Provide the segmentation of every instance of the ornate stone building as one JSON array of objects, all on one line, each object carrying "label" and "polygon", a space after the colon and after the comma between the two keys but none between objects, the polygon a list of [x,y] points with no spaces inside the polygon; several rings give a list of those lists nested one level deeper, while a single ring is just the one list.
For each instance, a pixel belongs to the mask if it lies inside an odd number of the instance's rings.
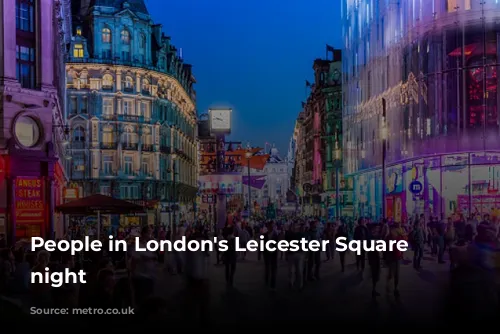
[{"label": "ornate stone building", "polygon": [[[74,34],[67,63],[67,117],[70,123],[72,136],[71,144],[72,158],[71,179],[81,195],[99,193],[137,202],[157,210],[159,201],[164,203],[160,207],[167,207],[174,202],[185,204],[185,208],[191,208],[197,192],[197,123],[194,86],[195,80],[191,72],[191,65],[185,64],[168,37],[162,33],[161,25],[153,24],[143,0],[116,1],[96,0],[75,1],[73,29]],[[154,215],[149,215],[150,223]]]},{"label": "ornate stone building", "polygon": [[70,25],[69,0],[1,0],[0,5],[0,190],[0,233],[8,236],[9,242],[34,236],[53,237],[55,233],[61,236],[62,222],[54,212],[54,207],[60,203],[64,186],[66,181],[64,156],[65,148],[64,143],[67,133],[62,114],[63,97],[59,89],[63,85],[60,80],[63,69],[62,63],[66,44],[69,40],[68,29]]}]

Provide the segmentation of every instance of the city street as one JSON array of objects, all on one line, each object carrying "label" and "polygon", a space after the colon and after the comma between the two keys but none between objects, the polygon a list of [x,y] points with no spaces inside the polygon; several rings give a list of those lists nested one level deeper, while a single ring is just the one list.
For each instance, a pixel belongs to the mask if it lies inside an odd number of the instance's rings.
[{"label": "city street", "polygon": [[[276,319],[282,319],[284,326],[290,325],[297,326],[309,324],[311,318],[319,322],[348,322],[355,317],[364,322],[368,321],[374,325],[383,325],[386,320],[407,323],[418,316],[420,325],[438,319],[442,313],[444,300],[448,281],[448,266],[444,264],[439,265],[430,255],[425,255],[424,270],[416,272],[408,260],[401,268],[400,297],[396,299],[391,291],[386,291],[386,269],[383,269],[379,290],[380,295],[375,302],[371,294],[371,279],[368,266],[365,271],[364,280],[356,271],[354,254],[346,256],[346,271],[342,274],[338,257],[332,262],[322,262],[321,281],[309,282],[302,292],[289,291],[287,281],[287,266],[284,260],[280,261],[278,272],[278,286],[275,292],[270,291],[263,285],[264,263],[258,261],[255,253],[250,253],[249,260],[238,262],[234,288],[227,288],[224,279],[224,266],[212,266],[210,274],[211,296],[211,319],[215,325],[226,323],[240,323],[251,324],[263,319],[267,321],[269,316]],[[164,278],[166,283],[161,285],[157,293],[172,301],[172,313],[176,312],[176,306],[182,295],[183,281],[181,277],[168,275]],[[413,252],[408,252],[407,257],[411,256]]]}]

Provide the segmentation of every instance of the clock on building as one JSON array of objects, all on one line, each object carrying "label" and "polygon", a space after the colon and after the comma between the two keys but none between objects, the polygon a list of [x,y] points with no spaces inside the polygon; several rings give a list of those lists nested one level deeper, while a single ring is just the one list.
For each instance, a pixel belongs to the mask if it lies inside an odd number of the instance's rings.
[{"label": "clock on building", "polygon": [[38,121],[32,117],[21,115],[15,122],[14,129],[14,133],[17,140],[20,145],[24,147],[29,148],[36,146],[39,142],[41,138],[42,131]]},{"label": "clock on building", "polygon": [[210,128],[212,132],[225,133],[229,133],[231,130],[231,115],[232,109],[209,109],[210,119]]}]

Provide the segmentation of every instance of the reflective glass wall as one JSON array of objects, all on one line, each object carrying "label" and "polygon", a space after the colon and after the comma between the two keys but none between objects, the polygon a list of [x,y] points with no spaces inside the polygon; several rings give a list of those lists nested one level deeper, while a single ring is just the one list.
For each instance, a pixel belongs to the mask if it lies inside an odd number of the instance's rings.
[{"label": "reflective glass wall", "polygon": [[470,0],[415,0],[396,2],[369,0],[344,0],[342,11],[344,25],[345,47],[343,58],[344,74],[344,157],[346,173],[354,173],[380,166],[382,162],[382,97],[387,101],[385,113],[388,136],[386,162],[393,163],[430,155],[457,152],[492,151],[500,150],[500,80],[497,74],[499,69],[500,35],[500,4]]}]

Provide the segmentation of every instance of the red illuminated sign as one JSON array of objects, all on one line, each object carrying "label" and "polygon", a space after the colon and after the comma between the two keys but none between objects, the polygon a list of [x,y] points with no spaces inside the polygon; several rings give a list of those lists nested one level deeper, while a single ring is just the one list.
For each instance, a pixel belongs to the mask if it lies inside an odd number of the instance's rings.
[{"label": "red illuminated sign", "polygon": [[45,215],[44,214],[43,187],[43,180],[39,178],[34,178],[20,177],[15,180],[15,196],[14,207],[16,224],[31,224],[35,223],[40,224],[44,222]]}]

